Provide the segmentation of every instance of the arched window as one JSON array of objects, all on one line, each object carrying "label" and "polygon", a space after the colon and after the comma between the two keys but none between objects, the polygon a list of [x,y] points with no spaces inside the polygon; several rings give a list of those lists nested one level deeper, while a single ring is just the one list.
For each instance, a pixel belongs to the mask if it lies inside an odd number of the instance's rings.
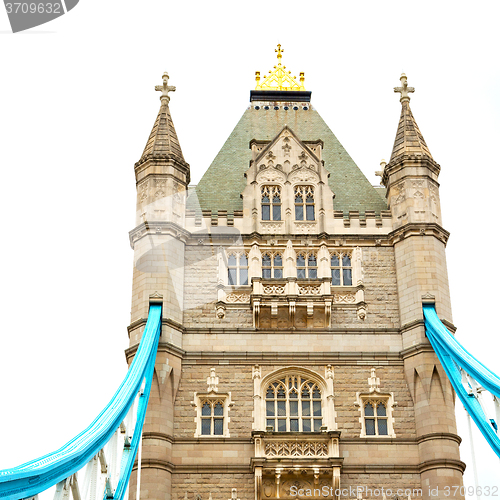
[{"label": "arched window", "polygon": [[314,196],[314,191],[313,187],[309,186],[295,186],[295,219],[298,221],[306,220],[311,221],[315,221]]},{"label": "arched window", "polygon": [[303,279],[307,278],[316,279],[317,277],[317,260],[314,254],[307,255],[305,254],[299,253],[296,260],[297,268],[297,279]]},{"label": "arched window", "polygon": [[377,436],[388,435],[388,425],[387,404],[385,401],[369,400],[365,400],[363,404],[365,431],[365,436]]},{"label": "arched window", "polygon": [[298,375],[291,374],[279,378],[268,384],[265,395],[266,409],[266,427],[279,432],[320,432],[323,420],[321,390],[316,382]]},{"label": "arched window", "polygon": [[262,220],[267,221],[271,220],[276,221],[281,221],[281,188],[278,186],[263,186],[261,190],[261,204]]},{"label": "arched window", "polygon": [[227,260],[228,266],[228,284],[233,286],[244,285],[248,285],[248,259],[246,254],[230,253]]},{"label": "arched window", "polygon": [[224,435],[224,401],[211,399],[201,400],[201,435]]},{"label": "arched window", "polygon": [[352,286],[352,270],[351,259],[348,254],[332,254],[331,257],[331,275],[332,279],[331,284],[334,286]]},{"label": "arched window", "polygon": [[281,254],[270,255],[266,253],[262,257],[262,278],[266,279],[275,278],[283,278],[283,260]]}]

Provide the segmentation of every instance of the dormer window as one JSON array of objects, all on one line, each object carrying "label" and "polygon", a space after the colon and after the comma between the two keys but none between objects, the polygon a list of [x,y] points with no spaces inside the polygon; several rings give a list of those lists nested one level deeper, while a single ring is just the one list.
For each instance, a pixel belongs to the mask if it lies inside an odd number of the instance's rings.
[{"label": "dormer window", "polygon": [[274,221],[281,221],[281,188],[278,186],[263,186],[261,190],[261,202],[262,220],[265,221],[273,220]]},{"label": "dormer window", "polygon": [[295,218],[297,221],[301,221],[305,220],[310,221],[315,221],[314,194],[314,190],[312,186],[295,186]]}]

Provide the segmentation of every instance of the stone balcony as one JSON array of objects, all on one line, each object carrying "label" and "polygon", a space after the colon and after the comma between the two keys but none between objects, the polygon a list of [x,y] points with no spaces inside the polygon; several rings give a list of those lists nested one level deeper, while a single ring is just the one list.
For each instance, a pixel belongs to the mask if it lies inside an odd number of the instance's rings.
[{"label": "stone balcony", "polygon": [[258,500],[279,498],[284,499],[297,497],[293,490],[318,488],[333,493],[322,498],[335,498],[333,492],[340,487],[340,473],[343,460],[339,455],[339,442],[340,432],[336,431],[313,433],[279,432],[266,432],[254,431],[253,436],[255,447],[255,455],[252,461],[255,477],[257,496]]}]

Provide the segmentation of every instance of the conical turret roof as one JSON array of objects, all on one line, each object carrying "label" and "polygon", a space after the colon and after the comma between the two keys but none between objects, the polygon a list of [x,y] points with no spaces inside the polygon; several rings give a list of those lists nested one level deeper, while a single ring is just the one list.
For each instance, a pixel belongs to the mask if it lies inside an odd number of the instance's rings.
[{"label": "conical turret roof", "polygon": [[171,116],[167,102],[163,100],[160,109],[141,158],[141,160],[148,158],[166,155],[173,155],[184,162],[183,155]]},{"label": "conical turret roof", "polygon": [[409,102],[410,100],[408,93],[414,92],[414,88],[408,87],[406,77],[403,73],[401,77],[402,86],[394,89],[397,92],[401,92],[401,99],[402,109],[395,140],[391,156],[390,163],[397,161],[401,156],[418,156],[433,159],[429,149],[427,145],[412,113]]},{"label": "conical turret roof", "polygon": [[136,164],[141,164],[150,159],[159,159],[174,158],[183,163],[185,162],[178,138],[175,129],[170,112],[168,104],[170,100],[168,93],[177,89],[173,86],[168,86],[169,75],[165,72],[162,77],[163,81],[162,85],[155,86],[155,90],[163,92],[160,97],[161,105],[159,112],[140,160]]}]

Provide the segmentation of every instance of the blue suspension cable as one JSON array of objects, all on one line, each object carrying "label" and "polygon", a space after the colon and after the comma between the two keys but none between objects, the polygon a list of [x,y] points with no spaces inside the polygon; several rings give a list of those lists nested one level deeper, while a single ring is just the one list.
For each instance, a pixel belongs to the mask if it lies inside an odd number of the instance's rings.
[{"label": "blue suspension cable", "polygon": [[118,485],[114,498],[121,500],[126,489],[137,450],[147,407],[159,339],[161,331],[161,305],[151,305],[147,323],[138,349],[126,376],[111,400],[94,421],[83,431],[59,449],[42,457],[13,468],[0,471],[0,499],[13,500],[34,496],[67,478],[85,466],[100,451],[113,435],[127,415],[145,379],[146,381],[143,395],[139,399],[139,403],[135,430],[127,457],[122,463]]},{"label": "blue suspension cable", "polygon": [[500,439],[475,396],[472,392],[467,391],[462,382],[461,368],[492,394],[499,398],[500,392],[500,378],[476,359],[457,341],[440,320],[433,305],[424,305],[423,309],[427,336],[443,367],[453,387],[467,411],[478,427],[490,446],[500,459]]}]

